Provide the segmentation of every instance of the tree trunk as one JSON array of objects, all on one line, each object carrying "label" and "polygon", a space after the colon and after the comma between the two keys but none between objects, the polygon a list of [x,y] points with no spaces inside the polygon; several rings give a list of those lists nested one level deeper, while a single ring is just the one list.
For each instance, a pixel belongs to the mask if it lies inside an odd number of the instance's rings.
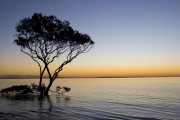
[{"label": "tree trunk", "polygon": [[41,66],[39,64],[40,68],[40,75],[39,88],[40,96],[43,97],[44,91],[42,87],[42,81],[44,72],[46,67],[45,66],[42,72],[41,70]]},{"label": "tree trunk", "polygon": [[40,74],[39,89],[40,95],[41,96],[43,96],[43,90],[41,84],[42,86],[42,79],[43,73]]},{"label": "tree trunk", "polygon": [[44,93],[44,96],[48,96],[48,94],[53,82],[54,81],[50,79],[50,80],[49,84]]}]

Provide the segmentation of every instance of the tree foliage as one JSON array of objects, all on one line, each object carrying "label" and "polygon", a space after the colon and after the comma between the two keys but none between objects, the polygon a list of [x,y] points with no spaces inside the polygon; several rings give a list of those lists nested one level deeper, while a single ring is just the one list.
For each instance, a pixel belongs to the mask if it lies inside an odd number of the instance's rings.
[{"label": "tree foliage", "polygon": [[[59,20],[54,16],[53,15],[49,16],[45,16],[40,13],[36,13],[31,17],[25,18],[20,21],[17,25],[16,28],[17,34],[15,34],[16,39],[14,41],[16,45],[20,46],[22,52],[26,54],[32,58],[39,66],[40,70],[40,80],[39,84],[41,87],[42,81],[42,77],[46,69],[48,74],[50,81],[46,91],[46,95],[48,92],[54,80],[58,77],[58,73],[62,70],[65,65],[69,63],[79,55],[83,53],[87,52],[93,47],[94,43],[91,39],[89,35],[81,33],[71,27],[69,22],[67,21],[63,21]],[[49,69],[49,64],[53,62],[54,60],[55,59],[60,57],[63,53],[67,53],[67,57],[65,61],[63,62],[58,66],[52,74]]]}]

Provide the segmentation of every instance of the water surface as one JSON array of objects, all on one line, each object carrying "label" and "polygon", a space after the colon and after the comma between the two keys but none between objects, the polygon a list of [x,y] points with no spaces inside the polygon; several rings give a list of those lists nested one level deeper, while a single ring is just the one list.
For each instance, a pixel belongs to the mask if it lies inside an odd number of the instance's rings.
[{"label": "water surface", "polygon": [[[180,120],[180,77],[167,77],[165,78],[96,78],[62,79],[57,79],[52,86],[52,90],[55,90],[56,86],[66,86],[71,87],[71,91],[63,96],[58,96],[55,94],[50,93],[49,97],[42,99],[35,98],[31,99],[15,98],[8,98],[0,97],[0,119],[49,119],[72,120],[113,120],[117,119],[128,120],[156,120],[160,119],[175,120]],[[38,79],[0,79],[0,89],[14,85],[38,83]],[[48,80],[43,81],[47,84]]]}]

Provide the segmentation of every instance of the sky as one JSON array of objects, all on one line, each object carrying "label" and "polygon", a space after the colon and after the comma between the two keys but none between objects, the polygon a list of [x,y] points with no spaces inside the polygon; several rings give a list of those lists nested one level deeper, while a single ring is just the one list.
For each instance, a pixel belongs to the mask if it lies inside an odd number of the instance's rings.
[{"label": "sky", "polygon": [[[95,43],[94,47],[88,53],[82,54],[65,67],[60,74],[61,77],[128,77],[151,76],[180,76],[180,0],[55,0],[51,1],[35,0],[1,0],[0,3],[0,76],[30,76],[39,75],[39,69],[37,64],[29,57],[20,51],[20,48],[13,43],[14,37],[16,33],[15,28],[16,24],[23,18],[32,16],[36,12],[41,13],[44,15],[54,15],[61,20],[68,20],[73,28],[79,31],[79,32],[88,34]],[[56,60],[50,67],[53,69],[60,65],[60,60]]]}]

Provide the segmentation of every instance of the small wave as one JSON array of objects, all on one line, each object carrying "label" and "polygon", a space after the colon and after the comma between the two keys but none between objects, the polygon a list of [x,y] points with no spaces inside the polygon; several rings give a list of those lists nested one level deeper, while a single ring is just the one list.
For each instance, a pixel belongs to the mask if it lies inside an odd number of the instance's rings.
[{"label": "small wave", "polygon": [[22,114],[18,113],[19,114],[15,113],[6,113],[0,112],[0,119],[4,120],[2,119],[6,120],[17,119],[18,120],[19,119],[24,120],[28,120],[29,119],[30,120],[30,118],[29,118],[25,115],[21,113]]},{"label": "small wave", "polygon": [[69,113],[71,113],[66,115],[72,116],[70,117],[76,119],[89,120],[113,120],[117,119],[118,120],[118,119],[129,120],[160,120],[159,118],[145,117],[135,116],[131,115],[133,116],[117,113],[107,112],[103,110],[96,110],[89,108],[75,107],[68,108],[68,111],[65,112]]}]

